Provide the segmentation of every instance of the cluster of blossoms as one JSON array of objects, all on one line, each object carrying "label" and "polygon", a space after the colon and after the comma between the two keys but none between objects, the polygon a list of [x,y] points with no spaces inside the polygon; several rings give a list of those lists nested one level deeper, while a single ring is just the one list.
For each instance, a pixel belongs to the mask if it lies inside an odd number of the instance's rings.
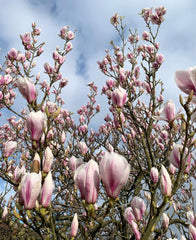
[{"label": "cluster of blossoms", "polygon": [[[162,82],[155,75],[164,62],[164,56],[158,52],[160,47],[156,39],[160,26],[163,22],[166,9],[162,6],[155,8],[146,8],[142,10],[141,15],[147,27],[140,37],[137,31],[130,33],[126,41],[124,34],[123,18],[116,13],[110,20],[115,29],[120,35],[122,43],[118,46],[111,42],[113,54],[107,49],[104,59],[98,62],[98,66],[107,78],[106,82],[101,91],[108,100],[109,110],[104,118],[104,122],[94,130],[91,123],[94,116],[100,112],[101,106],[95,101],[99,90],[93,81],[88,84],[90,90],[87,103],[78,109],[78,121],[72,118],[72,113],[63,107],[64,101],[60,96],[68,81],[61,72],[61,67],[66,61],[66,56],[73,48],[72,41],[75,37],[75,32],[71,31],[69,27],[63,27],[60,31],[59,36],[64,43],[62,51],[59,46],[51,55],[53,64],[45,63],[42,69],[50,81],[44,80],[39,72],[35,77],[31,74],[36,68],[35,58],[42,56],[44,42],[38,45],[37,38],[42,31],[33,23],[31,32],[20,36],[24,47],[24,54],[13,48],[8,52],[4,66],[1,70],[0,81],[0,109],[6,108],[16,115],[9,118],[7,123],[0,127],[0,146],[2,153],[0,157],[0,177],[10,185],[14,193],[7,202],[0,196],[0,205],[2,209],[2,221],[8,222],[11,229],[15,232],[11,219],[14,219],[18,234],[18,240],[25,234],[24,230],[37,239],[89,239],[116,238],[144,240],[151,238],[156,239],[173,239],[181,235],[181,240],[190,239],[196,240],[196,223],[194,211],[192,180],[196,178],[195,170],[196,166],[194,157],[195,141],[194,137],[195,131],[194,124],[196,117],[195,99],[196,95],[196,67],[175,72],[175,80],[178,87],[188,96],[184,99],[180,97],[182,108],[177,112],[173,101],[169,100],[164,103]],[[16,112],[13,107],[17,92],[23,96],[26,102],[26,107],[22,109],[20,113]],[[182,225],[173,230],[175,224]],[[140,65],[138,59],[142,61]]]}]

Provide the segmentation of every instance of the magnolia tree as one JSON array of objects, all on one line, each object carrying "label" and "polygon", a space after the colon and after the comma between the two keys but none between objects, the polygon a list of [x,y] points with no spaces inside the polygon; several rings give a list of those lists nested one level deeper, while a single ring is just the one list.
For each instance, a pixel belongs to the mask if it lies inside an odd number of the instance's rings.
[{"label": "magnolia tree", "polygon": [[[194,124],[196,117],[196,67],[175,72],[175,80],[178,87],[186,94],[186,98],[180,97],[181,110],[176,112],[173,100],[163,101],[163,82],[156,76],[164,60],[163,54],[159,54],[159,44],[156,39],[166,11],[162,6],[154,9],[150,8],[143,9],[140,14],[147,28],[140,38],[137,31],[129,30],[129,37],[125,39],[126,27],[123,22],[123,18],[116,14],[111,18],[111,23],[117,32],[121,41],[118,45],[111,41],[112,51],[106,50],[106,55],[98,64],[100,69],[107,79],[102,91],[108,102],[108,113],[103,120],[103,124],[95,129],[91,129],[91,121],[100,110],[100,105],[96,103],[97,87],[94,82],[89,83],[88,102],[77,111],[78,122],[69,109],[65,109],[61,93],[68,82],[61,72],[61,68],[65,61],[65,56],[73,49],[72,42],[76,34],[67,27],[61,28],[59,36],[63,42],[62,51],[58,46],[52,55],[54,64],[45,63],[43,67],[47,81],[40,77],[35,59],[42,56],[44,43],[38,43],[37,38],[41,31],[33,22],[32,31],[20,36],[25,51],[21,52],[14,48],[9,51],[1,68],[0,83],[0,107],[8,110],[11,114],[6,123],[0,127],[1,166],[0,171],[1,183],[4,188],[0,196],[1,234],[6,239],[134,239],[138,240],[157,239],[196,239],[196,217],[194,211],[194,190],[195,166],[194,151],[196,142],[194,138],[195,132]],[[18,112],[13,108],[17,98],[16,93],[23,96],[27,106]]]}]

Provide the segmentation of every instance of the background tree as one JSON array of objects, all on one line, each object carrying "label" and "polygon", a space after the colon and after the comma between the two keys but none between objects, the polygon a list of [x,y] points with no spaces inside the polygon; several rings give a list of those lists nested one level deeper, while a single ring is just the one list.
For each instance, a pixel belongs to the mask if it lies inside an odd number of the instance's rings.
[{"label": "background tree", "polygon": [[[2,216],[1,225],[6,226],[6,231],[11,230],[10,239],[143,239],[163,239],[179,237],[183,239],[196,239],[193,186],[195,168],[194,157],[195,142],[194,137],[195,105],[195,68],[176,72],[175,79],[179,88],[187,94],[187,99],[179,98],[183,109],[176,112],[174,103],[171,99],[164,103],[163,96],[163,83],[156,75],[164,60],[163,54],[159,54],[159,44],[156,39],[166,11],[162,5],[154,9],[150,8],[143,9],[140,14],[146,25],[146,31],[143,32],[141,40],[137,32],[130,29],[128,38],[126,38],[126,27],[123,23],[123,18],[116,13],[111,19],[111,23],[118,33],[120,44],[111,41],[111,51],[107,50],[104,59],[98,63],[100,69],[108,78],[101,92],[108,98],[108,112],[104,119],[104,123],[96,129],[91,129],[91,121],[100,110],[100,105],[96,103],[97,87],[94,82],[89,83],[88,103],[78,110],[78,121],[74,121],[72,111],[63,108],[64,101],[61,97],[62,90],[67,84],[67,79],[62,76],[61,67],[65,61],[65,56],[73,49],[72,42],[76,34],[67,27],[61,28],[59,36],[64,43],[61,51],[58,46],[52,55],[54,64],[44,63],[44,69],[49,81],[43,80],[36,70],[36,58],[41,57],[44,43],[38,43],[37,38],[41,32],[33,22],[31,32],[20,36],[24,47],[24,54],[13,47],[8,53],[1,69],[0,84],[0,100],[1,108],[6,108],[14,114],[1,128],[0,135],[1,161],[0,175],[12,194],[8,201],[8,190],[1,194],[1,210]],[[25,98],[26,107],[17,112],[13,109],[17,91]]]}]

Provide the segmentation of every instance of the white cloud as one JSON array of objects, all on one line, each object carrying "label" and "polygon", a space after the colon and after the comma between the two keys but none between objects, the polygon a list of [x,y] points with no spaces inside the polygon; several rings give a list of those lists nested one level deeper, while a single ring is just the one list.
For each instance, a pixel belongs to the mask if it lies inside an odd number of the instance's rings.
[{"label": "white cloud", "polygon": [[[65,101],[67,105],[66,108],[71,109],[74,105],[74,111],[85,103],[87,88],[85,84],[90,81],[94,81],[99,85],[100,91],[106,77],[99,72],[96,60],[102,60],[105,54],[104,49],[109,47],[109,41],[117,36],[110,23],[110,17],[116,12],[125,17],[125,21],[128,27],[134,28],[137,27],[140,35],[145,28],[144,22],[138,14],[143,7],[157,6],[161,4],[167,7],[166,21],[160,29],[159,42],[161,43],[160,52],[164,54],[166,59],[160,74],[165,83],[165,97],[178,100],[179,91],[175,85],[173,78],[175,71],[180,68],[186,68],[195,64],[195,51],[194,40],[196,36],[196,32],[189,27],[195,25],[195,11],[196,4],[194,0],[180,1],[175,0],[171,1],[143,0],[138,1],[124,0],[107,0],[107,5],[105,1],[91,0],[76,1],[62,0],[51,1],[45,0],[39,1],[33,0],[29,1],[21,0],[16,1],[8,0],[6,1],[0,0],[1,4],[0,15],[0,26],[1,32],[0,41],[4,46],[0,46],[4,55],[12,46],[22,50],[19,35],[31,30],[31,24],[34,20],[42,30],[42,34],[39,39],[46,41],[46,45],[44,46],[45,52],[38,63],[37,72],[43,72],[43,64],[47,61],[52,63],[52,53],[55,49],[57,44],[62,46],[62,42],[58,39],[57,35],[61,27],[65,25],[70,25],[73,30],[77,28],[76,38],[73,43],[75,49],[67,56],[65,65],[62,70],[63,76],[68,77],[69,83],[64,92]],[[85,75],[77,75],[77,63],[80,56],[84,56],[85,64]],[[43,79],[47,76],[42,74]],[[175,95],[173,89],[177,90]],[[100,97],[102,105],[104,103]]]}]

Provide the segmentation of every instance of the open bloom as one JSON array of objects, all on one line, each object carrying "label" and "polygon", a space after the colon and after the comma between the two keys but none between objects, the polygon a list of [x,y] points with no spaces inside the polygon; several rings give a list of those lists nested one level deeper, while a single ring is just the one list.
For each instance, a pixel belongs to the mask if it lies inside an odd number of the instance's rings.
[{"label": "open bloom", "polygon": [[132,199],[131,206],[133,210],[134,215],[137,221],[140,221],[141,220],[146,209],[146,206],[143,200],[139,197],[136,196]]},{"label": "open bloom", "polygon": [[171,196],[172,184],[171,179],[168,172],[167,172],[166,168],[162,165],[161,170],[161,174],[160,181],[162,194],[165,196]]},{"label": "open bloom", "polygon": [[7,55],[10,60],[16,60],[18,55],[18,53],[17,49],[13,48],[8,52],[8,54]]},{"label": "open bloom", "polygon": [[119,87],[115,89],[112,93],[112,101],[113,105],[118,107],[121,108],[122,108],[127,101],[127,95],[126,90],[119,86]]},{"label": "open bloom", "polygon": [[180,112],[181,112],[181,108],[176,114],[175,111],[175,105],[173,101],[172,100],[168,100],[164,105],[164,106],[160,111],[160,115],[158,116],[154,116],[152,117],[156,120],[163,120],[168,122],[173,121],[176,119],[179,119],[181,115]]},{"label": "open bloom", "polygon": [[20,77],[17,82],[17,85],[20,92],[23,96],[28,102],[28,103],[32,103],[31,102],[36,100],[37,94],[35,87],[35,86],[30,78],[24,77]]},{"label": "open bloom", "polygon": [[100,181],[99,170],[98,164],[93,160],[90,160],[90,161],[84,164],[83,164],[76,169],[74,176],[74,180],[76,185],[79,189],[81,194],[81,198],[84,199],[85,199],[86,203],[96,203],[98,195],[99,185]]},{"label": "open bloom", "polygon": [[189,68],[186,70],[180,70],[176,71],[175,76],[175,81],[177,85],[180,89],[182,91],[187,94],[189,94],[193,89],[194,96],[196,96],[196,65],[195,67]]},{"label": "open bloom", "polygon": [[51,172],[49,172],[44,181],[44,182],[41,193],[41,197],[40,204],[44,207],[48,207],[50,203],[51,198],[54,187],[54,183],[53,181]]},{"label": "open bloom", "polygon": [[4,143],[3,144],[3,155],[4,157],[8,157],[11,156],[12,153],[16,150],[17,146],[17,142],[15,141],[8,141]]},{"label": "open bloom", "polygon": [[102,181],[105,186],[106,190],[108,196],[114,199],[117,198],[121,190],[127,182],[129,176],[130,170],[130,166],[127,161],[124,157],[116,153],[112,152],[111,153],[107,152],[104,155],[100,165],[100,173]]},{"label": "open bloom", "polygon": [[41,178],[39,174],[32,172],[34,173],[28,173],[24,175],[21,182],[20,195],[23,201],[25,209],[32,209],[34,206],[41,189]]},{"label": "open bloom", "polygon": [[46,116],[43,112],[39,111],[37,112],[32,112],[28,115],[27,120],[27,124],[29,131],[31,135],[32,140],[39,141],[43,133],[46,120]]},{"label": "open bloom", "polygon": [[[173,147],[173,149],[169,157],[170,163],[171,163],[177,168],[181,167],[180,166],[180,159],[181,155],[180,153],[180,149],[181,149],[184,147],[180,144],[175,144],[174,142]],[[185,170],[185,173],[188,173],[190,169],[191,156],[190,152],[188,155],[188,150],[189,149],[185,148],[184,155],[182,159],[182,167],[183,167],[185,163],[187,166]]]}]

